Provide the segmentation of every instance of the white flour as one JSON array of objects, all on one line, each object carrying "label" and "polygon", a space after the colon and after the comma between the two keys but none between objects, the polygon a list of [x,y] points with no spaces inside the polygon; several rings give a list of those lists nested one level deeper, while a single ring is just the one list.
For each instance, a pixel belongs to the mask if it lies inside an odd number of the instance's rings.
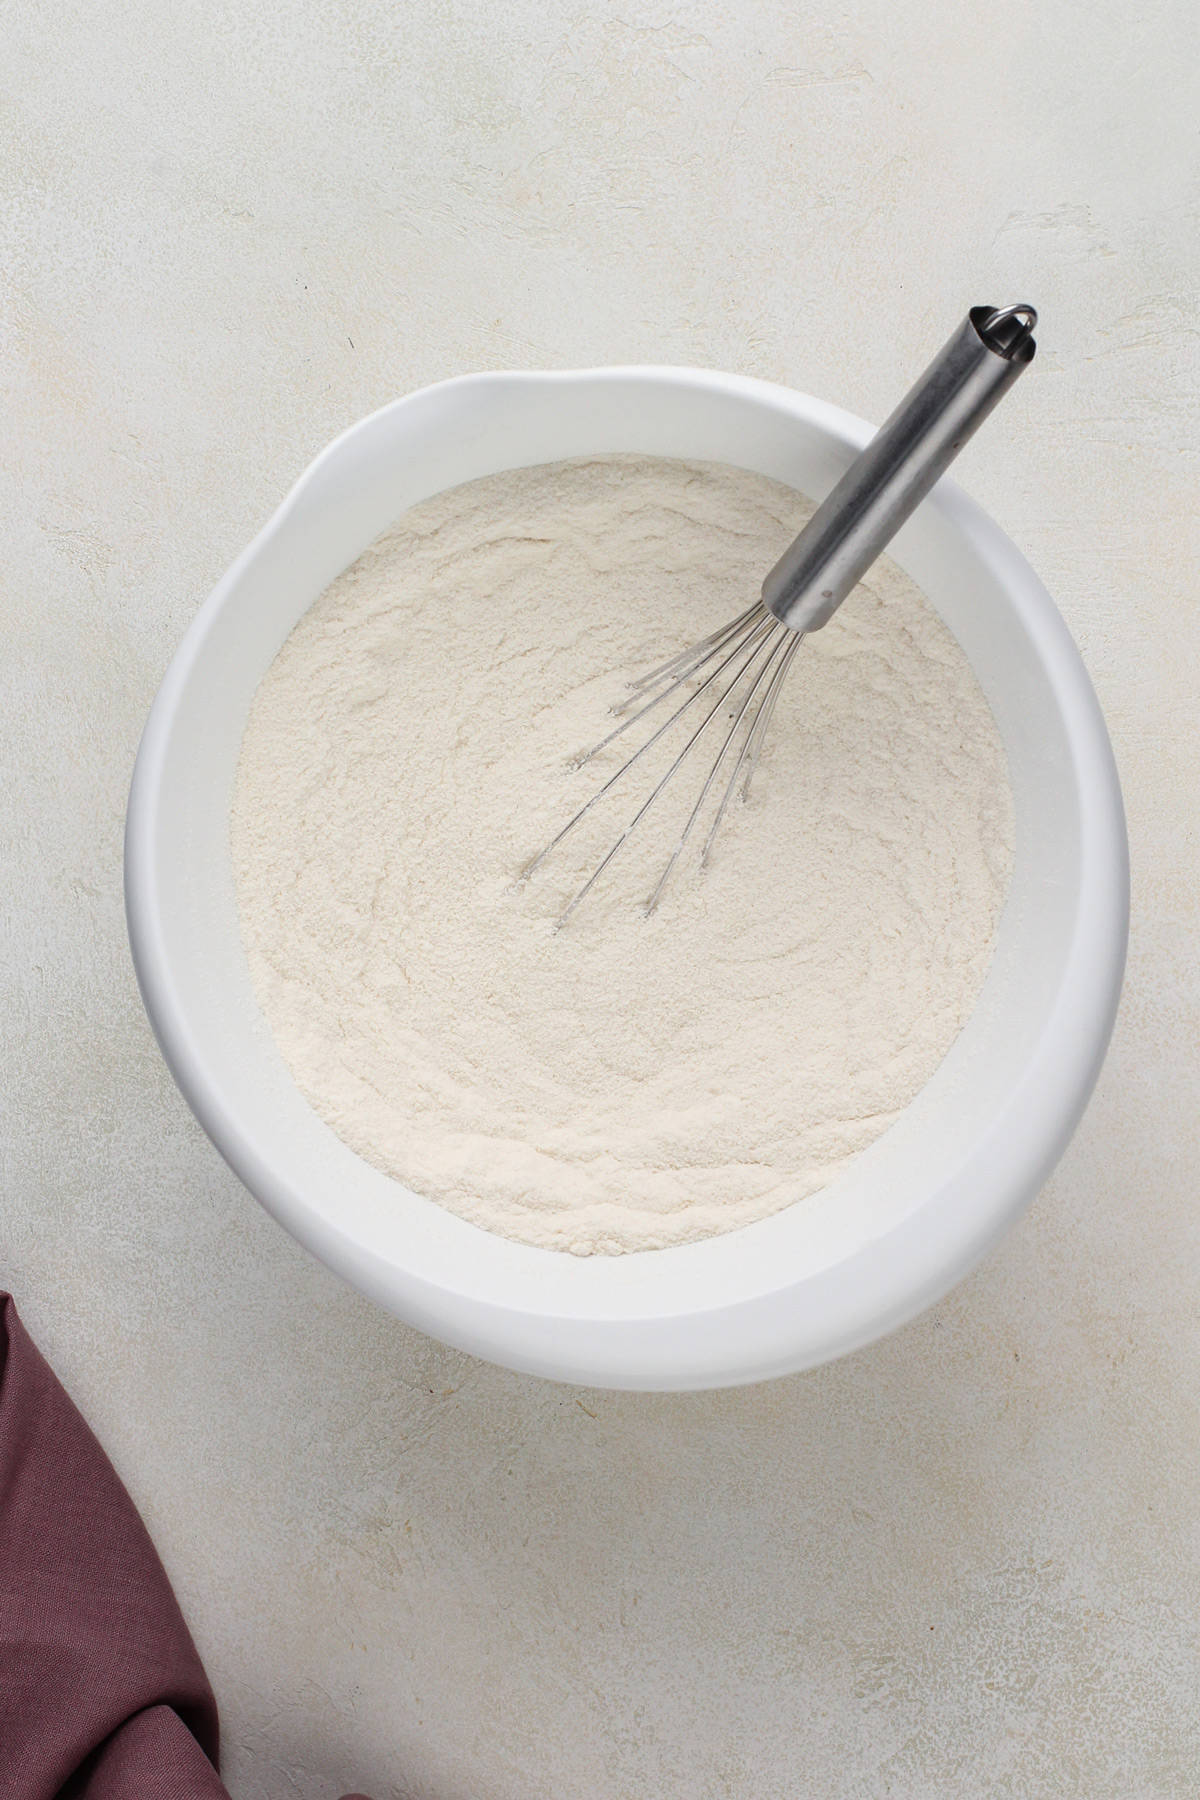
[{"label": "white flour", "polygon": [[[742,610],[810,509],[794,492],[756,475],[714,465],[610,457],[496,475],[421,504],[326,591],[293,632],[258,691],[244,740],[233,813],[233,847],[243,930],[256,991],[284,1058],[314,1109],[362,1157],[471,1221],[530,1244],[608,1254],[678,1244],[756,1221],[816,1191],[884,1130],[933,1073],[966,1019],[985,973],[1011,861],[1010,798],[999,737],[964,656],[913,584],[886,560],[792,663],[748,804],[731,808],[704,877],[686,861],[650,919],[639,910],[678,833],[679,809],[653,810],[596,892],[557,934],[551,923],[649,789],[641,780],[518,889],[513,877],[616,765],[571,769],[569,759],[604,735],[623,682]],[[695,777],[677,784],[685,810],[698,790]]]}]

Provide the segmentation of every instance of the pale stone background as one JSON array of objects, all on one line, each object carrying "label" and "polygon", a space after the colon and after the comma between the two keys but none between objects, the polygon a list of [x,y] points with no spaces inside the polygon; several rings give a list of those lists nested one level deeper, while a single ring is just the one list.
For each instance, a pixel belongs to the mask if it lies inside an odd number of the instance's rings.
[{"label": "pale stone background", "polygon": [[[315,1800],[360,1785],[379,1800],[882,1800],[1151,1800],[1200,1793],[1200,1062],[1197,873],[1200,508],[1200,33],[1192,0],[974,0],[630,0],[618,9],[551,0],[11,0],[5,30],[3,623],[4,1157],[0,1276],[108,1447],[155,1533],[219,1692],[235,1800]],[[780,379],[879,419],[968,302],[1032,297],[1043,311],[1040,359],[960,471],[1043,573],[1084,649],[1112,727],[1129,807],[1136,909],[1127,995],[1103,1082],[1074,1146],[1024,1226],[935,1314],[835,1368],[743,1392],[676,1398],[578,1393],[476,1364],[391,1322],[294,1247],[226,1172],[169,1082],[142,1014],[127,958],[119,888],[123,802],[142,719],[175,644],[202,597],[312,455],[348,422],[412,386],[468,369],[642,360],[695,362]]]}]

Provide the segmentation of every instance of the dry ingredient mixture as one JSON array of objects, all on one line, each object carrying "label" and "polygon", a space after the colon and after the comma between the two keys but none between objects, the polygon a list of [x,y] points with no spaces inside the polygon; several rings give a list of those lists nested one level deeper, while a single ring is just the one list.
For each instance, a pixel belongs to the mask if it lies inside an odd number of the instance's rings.
[{"label": "dry ingredient mixture", "polygon": [[1002,750],[989,710],[961,651],[912,582],[886,558],[795,659],[747,803],[730,808],[704,876],[685,858],[652,917],[641,910],[698,789],[695,775],[680,783],[678,804],[653,809],[598,888],[560,932],[553,921],[646,794],[646,777],[628,778],[525,886],[517,874],[617,764],[571,764],[606,733],[624,682],[742,610],[811,509],[794,491],[758,475],[719,465],[608,456],[493,475],[422,502],[325,591],[293,631],[257,692],[241,752],[232,823],[237,892],[253,983],[279,1049],[307,1100],[349,1146],[390,1175],[476,1224],[528,1243],[587,1255],[678,1245],[762,1219],[824,1187],[891,1123],[937,1068],[967,1018],[986,971],[1011,864],[1010,798]]}]

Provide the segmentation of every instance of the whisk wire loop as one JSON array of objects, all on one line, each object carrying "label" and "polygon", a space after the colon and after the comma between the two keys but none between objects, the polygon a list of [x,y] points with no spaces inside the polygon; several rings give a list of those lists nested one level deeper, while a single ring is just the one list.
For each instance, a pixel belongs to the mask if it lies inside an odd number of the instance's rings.
[{"label": "whisk wire loop", "polygon": [[[772,665],[787,647],[784,642],[786,628],[778,626],[767,636],[746,667],[745,674],[765,649],[766,655],[734,712],[734,716],[670,857],[646,906],[647,914],[654,911],[707,799],[728,752],[737,737],[746,714],[763,682],[770,674]],[[749,742],[748,733],[736,758],[732,781],[722,802],[722,812],[734,784]]]},{"label": "whisk wire loop", "polygon": [[707,867],[713,842],[738,785],[739,776],[744,769],[741,786],[741,799],[747,799],[766,733],[784,679],[804,634],[790,634],[786,642],[781,641],[781,654],[737,758],[724,793],[709,828],[701,854],[699,864],[701,871]]},{"label": "whisk wire loop", "polygon": [[[669,717],[584,804],[535,858],[525,866],[519,878],[522,882],[534,873],[551,853],[611,790],[666,734],[718,679],[740,652],[744,652],[775,629],[775,622],[761,607],[757,609],[760,616],[750,631]],[[626,730],[636,724],[661,700],[678,691],[686,678],[681,678],[619,726],[578,761],[575,766],[583,766]],[[725,696],[724,692],[713,710],[718,710]],[[736,674],[729,686],[739,678]]]},{"label": "whisk wire loop", "polygon": [[[525,868],[519,880],[526,880],[634,767],[708,695],[708,705],[667,768],[556,921],[560,928],[589,894],[712,725],[723,713],[731,720],[678,839],[644,909],[653,912],[732,753],[732,767],[704,843],[700,866],[707,864],[714,837],[741,780],[743,797],[747,792],[779,690],[801,637],[775,619],[759,601],[733,620],[630,684],[636,709],[574,765],[582,766],[671,698],[694,683],[679,704],[597,790]],[[656,683],[661,691],[645,698]]]},{"label": "whisk wire loop", "polygon": [[[631,689],[637,691],[650,687],[657,681],[675,676],[684,676],[707,658],[704,653],[717,651],[743,628],[762,618],[762,601],[756,601],[741,614],[701,640],[677,652],[663,663],[629,683]],[[623,706],[616,707],[613,711],[620,711],[633,702],[627,700]]]}]

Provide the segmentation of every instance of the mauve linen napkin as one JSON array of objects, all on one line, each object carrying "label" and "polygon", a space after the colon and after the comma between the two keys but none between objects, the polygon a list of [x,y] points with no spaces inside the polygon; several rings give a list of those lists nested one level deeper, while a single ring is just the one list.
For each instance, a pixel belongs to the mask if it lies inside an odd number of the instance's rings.
[{"label": "mauve linen napkin", "polygon": [[0,1294],[0,1800],[229,1800],[217,1772],[218,1724],[215,1699],[159,1558],[138,1513],[93,1435],[23,1328],[10,1295]]}]

